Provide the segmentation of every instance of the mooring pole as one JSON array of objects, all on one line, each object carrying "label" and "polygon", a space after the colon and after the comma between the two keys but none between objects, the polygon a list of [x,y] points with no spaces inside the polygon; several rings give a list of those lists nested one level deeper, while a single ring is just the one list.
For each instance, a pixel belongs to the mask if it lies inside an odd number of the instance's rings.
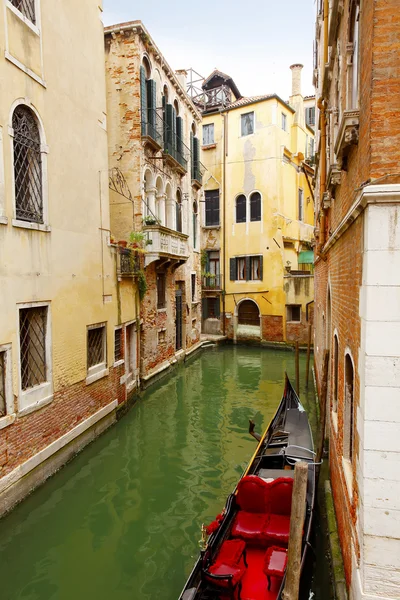
[{"label": "mooring pole", "polygon": [[307,350],[306,371],[306,388],[308,388],[309,380],[309,373],[310,359],[311,347],[312,327],[311,322],[309,323],[308,334],[308,343]]},{"label": "mooring pole", "polygon": [[329,350],[325,350],[324,355],[322,377],[321,391],[320,406],[320,426],[318,446],[315,462],[320,464],[322,457],[325,438],[326,417],[327,411],[327,391],[328,379],[329,357]]},{"label": "mooring pole", "polygon": [[300,394],[300,390],[299,369],[299,344],[297,340],[295,343],[295,364],[296,384],[296,390],[298,397]]},{"label": "mooring pole", "polygon": [[307,485],[308,471],[308,467],[307,463],[302,461],[297,463],[295,467],[292,502],[290,524],[290,529],[288,549],[288,557],[285,586],[282,596],[283,600],[298,600],[300,579],[303,529],[304,527]]}]

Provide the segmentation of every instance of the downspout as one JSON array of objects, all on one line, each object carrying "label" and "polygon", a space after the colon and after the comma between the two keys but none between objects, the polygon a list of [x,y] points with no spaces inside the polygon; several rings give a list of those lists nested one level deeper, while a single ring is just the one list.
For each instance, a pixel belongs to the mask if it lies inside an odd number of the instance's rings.
[{"label": "downspout", "polygon": [[[321,216],[320,221],[320,234],[317,254],[320,255],[325,242],[325,211],[322,205],[323,196],[326,190],[326,103],[322,95],[318,100],[317,105],[320,111],[321,139],[320,143],[321,147],[320,166],[321,164],[320,177],[320,212]],[[329,0],[324,0],[324,38],[323,55],[324,69],[325,71],[328,60],[328,26]]]},{"label": "downspout", "polygon": [[223,120],[223,177],[222,181],[223,191],[222,197],[223,215],[223,286],[222,294],[223,322],[223,335],[226,336],[226,321],[225,316],[226,312],[226,304],[225,300],[226,294],[226,194],[225,190],[226,182],[226,159],[227,137],[227,128],[226,124],[227,118],[227,114],[222,114]]}]

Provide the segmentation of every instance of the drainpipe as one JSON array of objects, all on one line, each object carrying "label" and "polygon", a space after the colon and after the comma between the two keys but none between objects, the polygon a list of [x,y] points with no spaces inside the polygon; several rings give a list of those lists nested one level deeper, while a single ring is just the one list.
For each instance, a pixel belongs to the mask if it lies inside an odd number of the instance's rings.
[{"label": "drainpipe", "polygon": [[226,295],[226,194],[225,190],[226,182],[226,163],[227,131],[227,114],[222,114],[223,122],[223,178],[222,180],[223,192],[222,198],[223,214],[223,283],[222,297],[223,311],[223,334],[225,337],[226,333],[225,315],[226,307],[225,297]]},{"label": "drainpipe", "polygon": [[[323,196],[326,190],[326,100],[325,102],[322,95],[318,100],[317,105],[320,110],[321,124],[321,148],[320,163],[321,167],[320,172],[320,202],[322,203]],[[324,38],[323,55],[324,69],[325,71],[328,60],[328,24],[329,4],[329,0],[324,0]],[[320,222],[320,235],[317,255],[321,255],[322,249],[325,243],[325,211],[322,206],[320,210],[321,217]]]}]

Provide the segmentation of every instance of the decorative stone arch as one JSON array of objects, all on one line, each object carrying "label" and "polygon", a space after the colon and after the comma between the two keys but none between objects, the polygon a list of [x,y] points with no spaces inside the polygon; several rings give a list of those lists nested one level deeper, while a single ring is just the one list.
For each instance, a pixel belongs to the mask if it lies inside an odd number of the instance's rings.
[{"label": "decorative stone arch", "polygon": [[155,176],[152,170],[147,167],[144,171],[143,180],[143,214],[145,217],[155,215],[156,208],[155,203],[156,192],[155,181]]},{"label": "decorative stone arch", "polygon": [[[249,220],[254,222],[258,221],[262,221],[263,215],[263,196],[259,189],[254,189],[247,195],[248,201],[248,210]],[[253,206],[251,205],[253,201]]]},{"label": "decorative stone arch", "polygon": [[165,200],[164,183],[162,178],[159,175],[156,179],[156,215],[162,225],[165,225]]},{"label": "decorative stone arch", "polygon": [[[48,182],[47,157],[49,150],[46,141],[45,130],[43,122],[37,109],[27,98],[17,98],[10,107],[8,132],[12,141],[12,196],[14,219],[16,219],[18,225],[25,226],[33,229],[48,230]],[[19,107],[23,107],[28,117],[37,129],[38,136],[37,147],[39,167],[41,210],[41,218],[38,222],[27,219],[23,219],[18,215],[16,186],[18,182],[18,173],[16,173],[18,166],[15,162],[15,138],[17,133],[14,129],[14,122],[16,113]]]},{"label": "decorative stone arch", "polygon": [[174,229],[175,225],[175,200],[171,184],[170,182],[167,182],[165,188],[165,192],[166,214],[166,220],[165,225],[170,229]]},{"label": "decorative stone arch", "polygon": [[237,194],[234,201],[234,223],[245,223],[247,220],[248,210],[247,206],[248,202],[246,195],[242,192]]},{"label": "decorative stone arch", "polygon": [[350,349],[346,347],[344,355],[343,407],[343,430],[342,434],[343,444],[343,458],[351,462],[353,458],[354,444],[355,420],[354,399],[355,375],[354,360]]},{"label": "decorative stone arch", "polygon": [[178,186],[176,193],[176,206],[175,227],[176,231],[181,232],[183,232],[183,207],[182,200],[183,198],[181,189]]},{"label": "decorative stone arch", "polygon": [[145,71],[145,76],[146,80],[151,78],[152,72],[152,64],[149,56],[147,52],[143,52],[141,59],[141,65],[144,67]]},{"label": "decorative stone arch", "polygon": [[235,339],[239,338],[256,339],[261,338],[261,312],[257,303],[254,299],[246,297],[240,300],[235,307],[234,316]]}]

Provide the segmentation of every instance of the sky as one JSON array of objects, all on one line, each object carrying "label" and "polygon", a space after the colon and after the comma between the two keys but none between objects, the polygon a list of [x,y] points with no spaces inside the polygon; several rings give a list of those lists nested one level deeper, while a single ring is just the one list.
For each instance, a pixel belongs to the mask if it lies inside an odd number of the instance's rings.
[{"label": "sky", "polygon": [[287,100],[291,92],[291,64],[300,63],[304,65],[302,73],[302,95],[314,94],[312,82],[313,43],[316,11],[315,0],[214,0],[204,0],[197,2],[190,0],[143,0],[139,2],[131,0],[103,0],[103,21],[105,26],[140,19],[173,70],[192,68],[206,78],[216,67],[232,77],[243,96],[249,96],[275,93]]}]

